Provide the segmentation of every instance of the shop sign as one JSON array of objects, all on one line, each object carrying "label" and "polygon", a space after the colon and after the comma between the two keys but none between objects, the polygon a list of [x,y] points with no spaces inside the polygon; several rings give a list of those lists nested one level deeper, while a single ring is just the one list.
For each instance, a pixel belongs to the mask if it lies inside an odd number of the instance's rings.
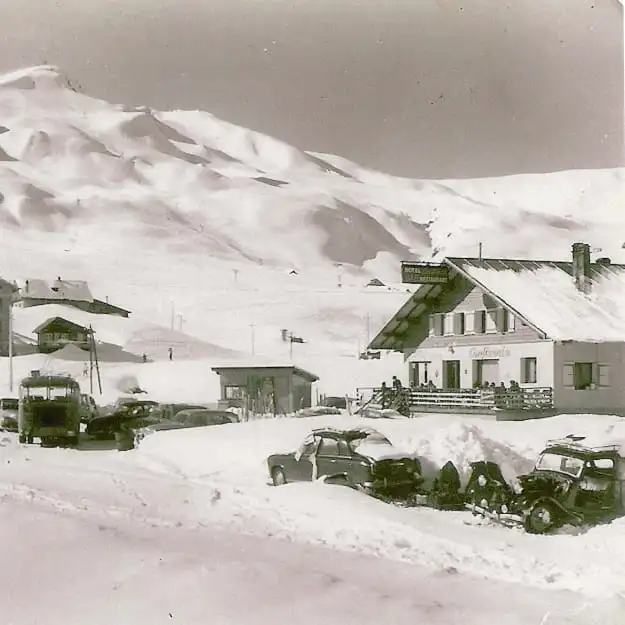
[{"label": "shop sign", "polygon": [[443,284],[447,282],[449,278],[449,268],[445,265],[434,263],[417,262],[403,261],[401,265],[401,274],[403,283],[418,284]]},{"label": "shop sign", "polygon": [[489,347],[471,348],[469,352],[469,357],[472,359],[482,360],[506,358],[510,356],[510,351],[507,347],[503,346],[501,347]]}]

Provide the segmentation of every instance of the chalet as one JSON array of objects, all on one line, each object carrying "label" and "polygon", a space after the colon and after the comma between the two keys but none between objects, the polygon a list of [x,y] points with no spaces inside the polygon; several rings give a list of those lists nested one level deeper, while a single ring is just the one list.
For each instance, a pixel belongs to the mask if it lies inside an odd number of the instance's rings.
[{"label": "chalet", "polygon": [[37,335],[37,344],[39,353],[50,353],[58,350],[68,345],[74,345],[88,352],[90,343],[90,330],[84,327],[67,320],[60,317],[55,317],[45,321],[36,327],[32,332]]},{"label": "chalet", "polygon": [[312,405],[312,384],[318,380],[318,376],[293,365],[249,365],[234,365],[215,367],[211,369],[220,376],[221,396],[220,406],[241,408],[244,413],[259,413],[288,414]]},{"label": "chalet", "polygon": [[22,307],[28,307],[49,304],[64,304],[94,314],[105,314],[129,317],[130,311],[93,297],[86,281],[77,281],[63,280],[59,277],[54,282],[50,283],[40,279],[26,279],[20,287],[20,298]]},{"label": "chalet", "polygon": [[625,409],[625,265],[612,264],[606,257],[591,262],[589,244],[577,243],[572,246],[572,260],[564,262],[448,257],[438,264],[402,262],[402,280],[421,285],[370,343],[369,349],[401,351],[408,365],[413,409],[518,408],[563,412],[622,413]]}]

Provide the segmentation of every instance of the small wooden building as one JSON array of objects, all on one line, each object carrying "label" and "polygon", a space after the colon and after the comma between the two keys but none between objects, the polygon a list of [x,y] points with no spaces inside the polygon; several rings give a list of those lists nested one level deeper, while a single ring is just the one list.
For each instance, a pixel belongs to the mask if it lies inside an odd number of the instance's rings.
[{"label": "small wooden building", "polygon": [[293,365],[262,366],[231,365],[211,368],[220,376],[221,396],[220,406],[241,408],[244,413],[269,414],[289,414],[312,405],[312,384],[318,380],[318,376]]},{"label": "small wooden building", "polygon": [[89,329],[74,323],[61,317],[55,317],[47,320],[42,323],[33,330],[33,333],[37,335],[37,340],[38,352],[43,353],[50,353],[62,348],[69,344],[74,345],[84,350],[89,351]]}]

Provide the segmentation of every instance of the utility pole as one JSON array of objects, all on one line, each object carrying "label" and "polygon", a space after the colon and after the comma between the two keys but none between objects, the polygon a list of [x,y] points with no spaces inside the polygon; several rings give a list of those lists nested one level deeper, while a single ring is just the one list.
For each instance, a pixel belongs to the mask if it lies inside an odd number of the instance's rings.
[{"label": "utility pole", "polygon": [[11,295],[11,298],[8,303],[9,303],[8,335],[9,344],[8,345],[9,367],[9,387],[11,394],[13,391],[14,376],[13,367],[13,312],[12,314],[13,306],[13,300]]},{"label": "utility pole", "polygon": [[370,343],[370,315],[369,311],[367,311],[366,318],[366,330],[367,348]]},{"label": "utility pole", "polygon": [[482,259],[482,252],[483,246],[482,242],[479,242],[478,253],[478,257],[481,262]]},{"label": "utility pole", "polygon": [[255,324],[251,322],[250,326],[251,330],[251,351],[252,355],[255,355]]},{"label": "utility pole", "polygon": [[179,329],[182,333],[183,325],[183,316],[182,314],[178,314],[179,325]]}]

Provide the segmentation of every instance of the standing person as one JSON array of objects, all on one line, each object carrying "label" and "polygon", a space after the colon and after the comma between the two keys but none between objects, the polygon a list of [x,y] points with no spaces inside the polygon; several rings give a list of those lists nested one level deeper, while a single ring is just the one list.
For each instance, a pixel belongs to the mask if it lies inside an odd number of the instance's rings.
[{"label": "standing person", "polygon": [[147,361],[147,356],[145,353],[142,355],[142,359],[143,363],[146,363]]},{"label": "standing person", "polygon": [[381,403],[382,409],[386,409],[388,406],[389,397],[389,393],[390,389],[387,386],[386,382],[384,380],[381,384],[381,388],[380,392],[381,396]]},{"label": "standing person", "polygon": [[169,360],[172,361],[173,359],[173,348],[171,347],[168,348],[168,352]]}]

